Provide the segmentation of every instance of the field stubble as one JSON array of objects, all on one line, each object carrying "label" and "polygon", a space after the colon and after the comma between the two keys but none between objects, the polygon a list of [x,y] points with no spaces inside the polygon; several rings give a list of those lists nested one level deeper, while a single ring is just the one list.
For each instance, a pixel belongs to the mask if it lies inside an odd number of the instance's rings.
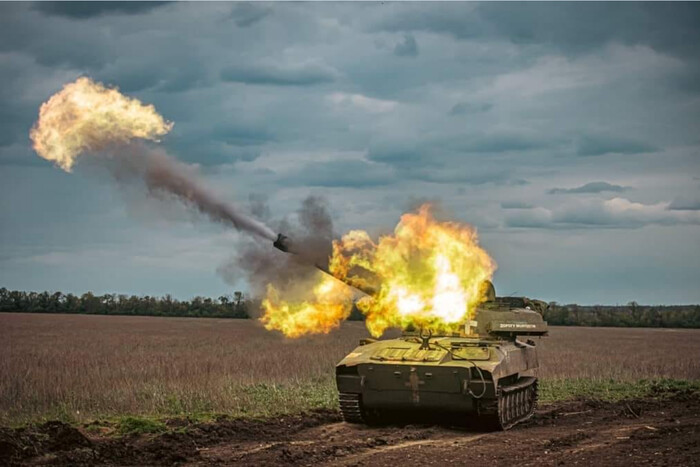
[{"label": "field stubble", "polygon": [[[357,345],[359,339],[368,335],[363,323],[353,322],[330,334],[292,340],[264,330],[258,322],[248,320],[27,314],[4,313],[0,318],[0,424],[12,424],[48,419],[82,422],[99,418],[125,415],[196,416],[218,413],[234,415],[268,415],[335,406],[334,364]],[[549,337],[539,340],[543,399],[550,400],[579,396],[612,398],[649,388],[639,380],[677,379],[700,380],[700,330],[554,327]]]}]

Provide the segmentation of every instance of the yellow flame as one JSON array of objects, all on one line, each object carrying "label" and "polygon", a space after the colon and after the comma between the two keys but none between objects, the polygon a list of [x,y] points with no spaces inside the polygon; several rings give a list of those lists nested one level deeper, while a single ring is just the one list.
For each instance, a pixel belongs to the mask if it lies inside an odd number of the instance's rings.
[{"label": "yellow flame", "polygon": [[262,304],[266,312],[261,319],[267,330],[279,330],[289,337],[299,337],[305,334],[314,333],[327,333],[338,326],[351,312],[353,291],[344,284],[329,276],[319,273],[321,276],[318,284],[313,287],[313,298],[309,301],[304,301],[297,303],[290,303],[280,299],[278,290],[273,285],[268,285],[267,295]]},{"label": "yellow flame", "polygon": [[62,90],[55,94],[41,106],[38,120],[29,134],[35,150],[41,157],[54,162],[64,170],[70,172],[78,156],[85,151],[99,151],[113,144],[122,144],[136,138],[154,140],[170,131],[173,125],[156,112],[154,106],[142,104],[139,100],[125,96],[116,88],[109,88],[86,77],[82,77],[73,82],[65,85]]},{"label": "yellow flame", "polygon": [[[372,335],[379,336],[389,327],[429,328],[435,331],[456,331],[459,325],[472,318],[478,304],[483,300],[483,283],[491,278],[497,266],[485,250],[479,246],[476,231],[468,225],[455,222],[439,222],[431,215],[430,206],[425,204],[417,212],[404,214],[396,227],[393,235],[382,236],[375,244],[367,232],[359,230],[351,231],[333,244],[333,253],[330,259],[330,270],[335,277],[363,290],[371,290],[373,294],[358,301],[357,306],[365,314],[367,327]],[[271,288],[264,304],[265,313],[263,320],[270,325],[267,329],[277,329],[291,337],[314,332],[328,332],[347,316],[347,312],[331,314],[334,326],[320,325],[319,321],[328,322],[324,310],[347,300],[347,288],[327,276],[322,283],[332,283],[320,298],[316,288],[312,300],[299,304],[284,302]]]}]

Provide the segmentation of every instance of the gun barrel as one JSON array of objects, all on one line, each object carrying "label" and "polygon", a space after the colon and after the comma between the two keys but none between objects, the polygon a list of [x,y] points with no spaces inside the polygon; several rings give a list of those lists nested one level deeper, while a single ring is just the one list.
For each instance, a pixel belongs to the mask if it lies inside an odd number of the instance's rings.
[{"label": "gun barrel", "polygon": [[[299,253],[293,248],[293,244],[288,237],[280,233],[275,241],[273,242],[273,246],[283,252],[295,255]],[[367,295],[374,296],[375,290],[367,288],[361,288],[356,285],[349,283],[346,279],[340,278],[331,273],[326,267],[322,266],[317,263],[312,263],[316,268],[324,273],[329,275],[351,287]]]},{"label": "gun barrel", "polygon": [[278,249],[286,253],[296,254],[296,252],[291,249],[290,241],[288,237],[280,233],[279,233],[276,240],[273,242],[273,246]]}]

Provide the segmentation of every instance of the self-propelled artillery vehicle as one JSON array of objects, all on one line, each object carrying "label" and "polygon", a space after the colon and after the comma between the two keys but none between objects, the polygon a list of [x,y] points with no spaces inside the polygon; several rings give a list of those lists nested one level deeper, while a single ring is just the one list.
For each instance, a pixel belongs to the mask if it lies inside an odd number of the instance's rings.
[{"label": "self-propelled artillery vehicle", "polygon": [[[444,414],[451,419],[471,420],[490,429],[505,430],[531,417],[535,411],[538,395],[537,369],[539,365],[535,342],[527,337],[547,335],[548,327],[542,316],[546,302],[520,297],[497,297],[490,281],[486,288],[485,300],[478,308],[473,319],[466,323],[456,332],[435,334],[425,330],[406,330],[399,338],[383,340],[363,339],[357,347],[336,365],[336,376],[340,407],[344,420],[351,423],[381,424],[398,414]],[[282,235],[274,245],[288,252],[285,239]]]}]

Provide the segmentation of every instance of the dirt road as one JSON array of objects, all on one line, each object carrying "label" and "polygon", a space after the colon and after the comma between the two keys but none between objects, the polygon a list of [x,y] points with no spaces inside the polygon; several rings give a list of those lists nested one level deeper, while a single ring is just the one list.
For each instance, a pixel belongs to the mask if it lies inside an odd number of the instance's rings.
[{"label": "dirt road", "polygon": [[475,462],[484,465],[638,465],[700,465],[700,396],[680,394],[662,401],[653,399],[614,403],[584,401],[553,404],[541,407],[533,419],[505,433],[487,433],[472,429],[412,425],[372,428],[342,423],[335,412],[315,412],[300,416],[290,416],[267,420],[222,420],[207,424],[188,424],[180,419],[169,422],[174,432],[157,435],[145,435],[122,438],[88,435],[86,429],[76,429],[57,422],[51,422],[31,430],[0,430],[0,462],[21,465],[51,464],[66,465],[142,465],[146,464],[203,466],[208,465],[249,465],[254,466],[303,465],[357,466],[434,465],[462,465]]}]

